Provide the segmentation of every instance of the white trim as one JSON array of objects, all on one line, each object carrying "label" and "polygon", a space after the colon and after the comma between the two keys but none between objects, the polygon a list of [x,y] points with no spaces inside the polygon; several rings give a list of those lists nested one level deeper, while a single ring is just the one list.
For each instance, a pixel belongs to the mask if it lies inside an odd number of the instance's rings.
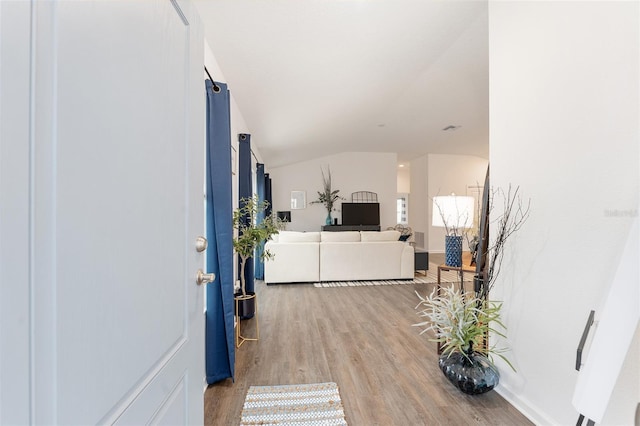
[{"label": "white trim", "polygon": [[494,389],[494,390],[509,403],[522,414],[537,425],[548,425],[559,424],[561,423],[544,415],[542,410],[536,408],[527,400],[519,398],[514,392],[510,390],[508,386],[500,385]]}]

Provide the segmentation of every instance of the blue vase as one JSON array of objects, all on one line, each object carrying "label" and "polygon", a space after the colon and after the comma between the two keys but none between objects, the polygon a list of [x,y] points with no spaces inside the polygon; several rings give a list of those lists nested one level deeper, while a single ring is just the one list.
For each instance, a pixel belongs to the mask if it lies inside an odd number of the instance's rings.
[{"label": "blue vase", "polygon": [[498,385],[500,377],[499,373],[495,366],[483,355],[476,352],[472,352],[466,356],[460,352],[455,352],[448,355],[441,355],[439,362],[440,369],[449,380],[453,384],[464,393],[471,395],[475,395],[485,393],[491,390]]},{"label": "blue vase", "polygon": [[332,220],[331,213],[329,212],[326,218],[325,224],[328,225],[332,225]]},{"label": "blue vase", "polygon": [[445,238],[445,264],[449,266],[458,267],[462,266],[462,236],[451,236],[447,235]]}]

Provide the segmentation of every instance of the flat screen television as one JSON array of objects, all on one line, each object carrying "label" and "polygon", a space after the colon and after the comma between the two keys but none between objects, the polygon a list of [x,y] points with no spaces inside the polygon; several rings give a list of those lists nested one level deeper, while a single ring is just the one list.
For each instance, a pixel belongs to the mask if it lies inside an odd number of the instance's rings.
[{"label": "flat screen television", "polygon": [[342,215],[342,225],[380,225],[380,218],[379,203],[341,203]]}]

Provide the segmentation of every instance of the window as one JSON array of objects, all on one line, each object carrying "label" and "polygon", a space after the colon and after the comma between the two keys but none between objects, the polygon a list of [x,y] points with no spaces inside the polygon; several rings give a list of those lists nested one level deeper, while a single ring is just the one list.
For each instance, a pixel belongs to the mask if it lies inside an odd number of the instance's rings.
[{"label": "window", "polygon": [[408,224],[408,194],[398,194],[397,201],[397,224]]}]

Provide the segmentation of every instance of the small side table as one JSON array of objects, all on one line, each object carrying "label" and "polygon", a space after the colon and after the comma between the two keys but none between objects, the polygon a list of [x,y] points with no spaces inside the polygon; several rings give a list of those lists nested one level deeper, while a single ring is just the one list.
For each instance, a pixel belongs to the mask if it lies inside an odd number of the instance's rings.
[{"label": "small side table", "polygon": [[429,268],[429,252],[421,248],[414,248],[414,271],[422,271],[425,276],[427,275],[427,271]]},{"label": "small side table", "polygon": [[[235,303],[235,315],[236,325],[235,334],[236,348],[238,348],[246,341],[255,341],[259,340],[258,308],[257,299],[255,294],[248,294],[245,296],[240,295],[234,297]],[[254,298],[255,310],[255,316],[254,316],[256,328],[256,334],[254,338],[244,337],[241,332],[241,320],[239,306],[240,301],[246,301]]]},{"label": "small side table", "polygon": [[461,281],[461,291],[464,291],[463,283],[464,279],[464,273],[475,273],[476,269],[476,265],[471,265],[471,261],[472,257],[470,252],[462,252],[462,261],[461,266],[450,266],[443,263],[443,264],[438,265],[437,278],[437,291],[439,296],[441,284],[441,271],[455,271],[459,272]]}]

